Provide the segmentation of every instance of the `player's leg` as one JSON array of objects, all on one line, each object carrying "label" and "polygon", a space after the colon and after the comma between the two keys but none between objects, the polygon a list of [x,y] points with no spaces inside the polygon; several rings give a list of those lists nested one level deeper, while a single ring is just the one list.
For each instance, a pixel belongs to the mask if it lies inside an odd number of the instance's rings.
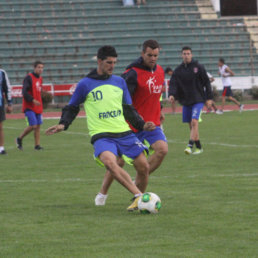
[{"label": "player's leg", "polygon": [[0,154],[3,155],[7,154],[4,148],[4,138],[3,123],[6,118],[5,116],[5,112],[4,105],[0,106]]},{"label": "player's leg", "polygon": [[36,127],[34,129],[34,138],[35,146],[35,150],[43,150],[43,149],[40,145],[40,127],[42,123],[42,118],[41,114],[36,114],[36,118],[37,122]]},{"label": "player's leg", "polygon": [[2,155],[6,154],[6,152],[4,148],[4,137],[3,126],[3,122],[0,122],[0,154]]},{"label": "player's leg", "polygon": [[146,188],[147,188],[149,171],[149,164],[146,158],[144,153],[142,152],[134,161],[133,163],[137,173],[136,175],[135,182],[136,186],[138,187],[141,192],[145,192]]},{"label": "player's leg", "polygon": [[228,94],[228,87],[225,87],[223,88],[222,97],[221,112],[225,111],[224,110],[225,103],[226,97]]},{"label": "player's leg", "polygon": [[196,103],[198,104],[194,104],[192,108],[192,116],[191,125],[190,140],[191,138],[194,142],[196,146],[196,148],[193,154],[199,154],[203,152],[203,150],[200,142],[199,135],[199,122],[201,114],[202,109],[204,105],[204,103]]},{"label": "player's leg", "polygon": [[117,160],[115,154],[109,151],[103,151],[99,156],[99,158],[106,168],[111,174],[114,178],[115,179],[129,191],[136,196],[142,194],[141,192],[133,182],[129,174],[122,168],[117,164]]},{"label": "player's leg", "polygon": [[21,150],[23,149],[22,142],[23,138],[25,137],[35,129],[37,122],[36,116],[34,112],[30,110],[26,110],[28,111],[25,111],[25,117],[27,126],[24,130],[16,139],[16,144],[18,149]]},{"label": "player's leg", "polygon": [[199,121],[196,119],[192,119],[190,127],[191,127],[190,136],[190,140],[191,138],[194,142],[195,141],[199,140]]},{"label": "player's leg", "polygon": [[[108,169],[106,172],[103,179],[101,188],[98,194],[96,195],[95,200],[95,205],[97,206],[101,206],[105,205],[107,197],[108,197],[108,191],[114,179],[114,178]],[[120,158],[117,158],[117,162],[120,167],[122,167],[124,166],[124,162],[122,158],[118,157]]]},{"label": "player's leg", "polygon": [[239,104],[241,103],[237,101],[233,96],[229,96],[228,99],[233,102],[240,107],[241,104]]},{"label": "player's leg", "polygon": [[[182,115],[183,124],[184,123],[188,123],[190,130],[191,133],[191,128],[192,112],[192,106],[183,106]],[[194,143],[193,139],[191,139],[191,135],[187,146],[184,151],[186,155],[187,154],[192,154],[192,150]]]},{"label": "player's leg", "polygon": [[148,161],[150,166],[150,174],[156,170],[161,164],[165,157],[168,151],[168,145],[166,141],[162,140],[159,140],[151,144],[151,149],[155,152],[149,157]]}]

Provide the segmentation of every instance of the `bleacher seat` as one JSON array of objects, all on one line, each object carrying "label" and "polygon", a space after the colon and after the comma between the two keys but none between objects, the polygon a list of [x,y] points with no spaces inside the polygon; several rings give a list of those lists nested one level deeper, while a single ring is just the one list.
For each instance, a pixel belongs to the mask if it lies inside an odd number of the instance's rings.
[{"label": "bleacher seat", "polygon": [[[217,59],[223,56],[237,75],[250,75],[250,52],[257,57],[257,49],[250,47],[250,36],[245,27],[243,19],[238,17],[230,18],[202,19],[201,15],[195,0],[175,0],[171,1],[165,0],[148,0],[146,6],[123,7],[121,0],[62,0],[64,1],[54,0],[50,2],[41,0],[19,0],[14,1],[0,1],[0,55],[2,67],[7,70],[12,84],[21,83],[26,73],[32,69],[32,63],[39,58],[45,63],[44,81],[55,83],[69,83],[77,81],[96,65],[95,57],[97,49],[104,44],[111,44],[116,47],[119,55],[119,60],[115,72],[120,75],[130,62],[140,55],[142,41],[151,38],[158,40],[162,48],[159,61],[162,66],[172,66],[173,68],[181,62],[180,49],[185,45],[192,46],[195,58],[205,65],[208,71],[217,75]],[[202,8],[209,14],[211,6],[205,1],[201,1]],[[254,67],[258,67],[257,58],[254,58]]]}]

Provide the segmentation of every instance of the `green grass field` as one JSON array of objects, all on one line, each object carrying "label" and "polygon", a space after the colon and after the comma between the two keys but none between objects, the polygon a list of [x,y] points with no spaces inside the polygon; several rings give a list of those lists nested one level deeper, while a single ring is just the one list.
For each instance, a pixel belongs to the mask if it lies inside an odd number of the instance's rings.
[{"label": "green grass field", "polygon": [[[203,121],[200,126],[200,133],[205,153],[198,156],[186,156],[183,151],[188,140],[189,130],[181,121],[181,115],[167,115],[164,126],[169,144],[169,152],[163,164],[150,178],[148,190],[158,194],[162,201],[162,211],[156,215],[144,215],[137,213],[127,213],[126,208],[130,203],[131,194],[117,183],[113,184],[106,207],[94,207],[94,198],[100,187],[104,170],[96,165],[92,157],[93,150],[86,128],[85,119],[76,119],[68,131],[52,136],[43,135],[44,130],[51,125],[55,124],[57,120],[44,120],[41,142],[45,150],[41,152],[33,151],[33,138],[30,134],[24,141],[24,151],[20,152],[15,148],[14,139],[25,126],[24,120],[9,120],[4,123],[6,148],[8,155],[0,157],[1,166],[0,175],[0,257],[145,257],[258,257],[258,111],[244,113],[232,112],[219,116],[213,114],[203,115]],[[126,165],[126,169],[133,177],[135,174],[133,168]]]}]

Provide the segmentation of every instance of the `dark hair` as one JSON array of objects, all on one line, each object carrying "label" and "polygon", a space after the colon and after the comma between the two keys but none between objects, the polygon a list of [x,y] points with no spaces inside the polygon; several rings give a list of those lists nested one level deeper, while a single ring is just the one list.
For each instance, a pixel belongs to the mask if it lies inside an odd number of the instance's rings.
[{"label": "dark hair", "polygon": [[172,68],[170,67],[168,67],[165,69],[165,73],[172,72],[173,72]]},{"label": "dark hair", "polygon": [[44,65],[43,62],[42,62],[38,60],[39,61],[35,61],[34,64],[34,68],[36,68],[39,64]]},{"label": "dark hair", "polygon": [[97,56],[97,58],[103,60],[107,59],[107,57],[116,57],[118,56],[116,51],[114,47],[110,46],[105,45],[107,46],[102,46],[102,47],[98,49]]},{"label": "dark hair", "polygon": [[155,40],[150,39],[150,40],[145,41],[143,44],[143,45],[142,49],[145,54],[146,50],[148,47],[152,49],[160,48],[159,43]]},{"label": "dark hair", "polygon": [[225,60],[223,58],[219,58],[219,61],[224,64],[225,64]]},{"label": "dark hair", "polygon": [[192,53],[192,49],[188,46],[185,46],[183,47],[181,52],[185,51],[186,50],[190,50]]}]

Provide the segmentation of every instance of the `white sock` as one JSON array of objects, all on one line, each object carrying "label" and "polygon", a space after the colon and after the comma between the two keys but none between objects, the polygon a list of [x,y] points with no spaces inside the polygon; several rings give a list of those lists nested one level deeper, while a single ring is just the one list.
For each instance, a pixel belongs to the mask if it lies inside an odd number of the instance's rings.
[{"label": "white sock", "polygon": [[0,151],[1,153],[4,149],[5,151],[4,147],[5,146],[0,146]]},{"label": "white sock", "polygon": [[136,194],[134,195],[135,197],[136,198],[142,195],[143,194]]}]

